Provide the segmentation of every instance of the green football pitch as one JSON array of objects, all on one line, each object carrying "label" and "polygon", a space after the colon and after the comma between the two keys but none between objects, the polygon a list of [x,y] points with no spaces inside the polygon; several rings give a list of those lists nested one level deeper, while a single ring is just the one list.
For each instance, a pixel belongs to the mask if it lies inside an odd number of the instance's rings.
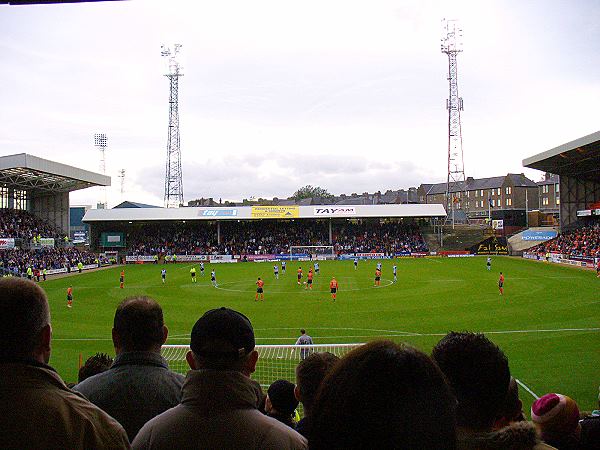
[{"label": "green football pitch", "polygon": [[[301,328],[305,328],[317,344],[354,343],[384,338],[413,345],[428,353],[438,340],[450,330],[483,332],[501,347],[508,356],[512,374],[536,394],[559,392],[574,397],[584,411],[597,408],[600,360],[600,283],[594,272],[515,258],[493,257],[492,270],[487,272],[484,257],[384,260],[381,287],[373,287],[376,261],[360,261],[355,271],[352,261],[322,261],[311,292],[296,284],[296,271],[299,265],[307,272],[311,262],[287,262],[287,272],[275,280],[271,262],[206,265],[206,273],[193,285],[190,275],[191,264],[126,266],[125,288],[119,289],[119,267],[50,280],[42,284],[50,299],[53,329],[53,350],[50,362],[67,382],[76,382],[79,354],[85,359],[98,351],[114,354],[110,337],[115,307],[127,295],[149,295],[163,306],[170,344],[188,344],[190,330],[196,320],[208,309],[226,306],[245,313],[253,323],[258,344],[294,344]],[[254,302],[256,278],[265,280],[265,302]],[[333,275],[340,282],[336,303],[330,299],[329,282]],[[505,274],[505,296],[499,296],[497,284],[500,270]],[[74,308],[66,308],[66,288],[73,285]],[[211,287],[209,271],[215,268],[219,287]],[[520,395],[528,409],[533,397],[523,389]],[[398,267],[398,282],[392,283],[392,266],[395,262]],[[167,268],[166,284],[161,283],[161,268]]]}]

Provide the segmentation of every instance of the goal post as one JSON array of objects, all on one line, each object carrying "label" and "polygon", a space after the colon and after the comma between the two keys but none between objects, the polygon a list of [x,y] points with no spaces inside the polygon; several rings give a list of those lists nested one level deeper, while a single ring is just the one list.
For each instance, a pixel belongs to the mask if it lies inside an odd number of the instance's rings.
[{"label": "goal post", "polygon": [[[265,390],[270,384],[279,379],[285,379],[295,384],[295,369],[302,357],[315,352],[330,352],[340,357],[363,344],[358,342],[349,344],[327,344],[305,345],[259,345],[255,347],[259,354],[256,370],[252,376]],[[190,348],[189,345],[163,345],[161,353],[168,363],[171,370],[183,374],[190,370],[185,357]]]},{"label": "goal post", "polygon": [[335,254],[333,246],[320,246],[310,245],[308,246],[290,246],[290,259],[304,260],[308,260],[313,259],[318,260],[335,259]]}]

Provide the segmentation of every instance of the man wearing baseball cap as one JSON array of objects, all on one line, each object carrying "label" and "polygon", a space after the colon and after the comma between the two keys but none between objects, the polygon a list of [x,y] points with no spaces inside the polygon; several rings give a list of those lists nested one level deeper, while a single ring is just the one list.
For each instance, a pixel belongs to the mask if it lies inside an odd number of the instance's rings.
[{"label": "man wearing baseball cap", "polygon": [[159,415],[144,425],[133,442],[133,448],[142,449],[202,448],[209,449],[237,448],[254,449],[304,449],[308,447],[305,438],[275,419],[263,415],[257,408],[263,397],[259,386],[249,378],[255,370],[258,358],[252,325],[247,317],[236,311],[224,307],[207,311],[195,324],[191,333],[190,350],[185,357],[191,369],[188,373],[182,389],[182,399],[179,405]]}]

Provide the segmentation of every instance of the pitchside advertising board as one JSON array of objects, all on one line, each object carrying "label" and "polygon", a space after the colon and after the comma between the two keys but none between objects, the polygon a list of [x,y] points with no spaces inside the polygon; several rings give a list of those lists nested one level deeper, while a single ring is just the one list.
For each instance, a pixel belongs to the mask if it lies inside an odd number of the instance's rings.
[{"label": "pitchside advertising board", "polygon": [[481,255],[509,255],[508,248],[507,239],[504,237],[491,237],[471,247],[471,253]]},{"label": "pitchside advertising board", "polygon": [[335,216],[351,216],[356,215],[356,207],[315,207],[313,210],[313,214],[316,216],[324,216],[328,217]]},{"label": "pitchside advertising board", "polygon": [[202,211],[198,213],[204,217],[236,217],[237,215],[237,209],[207,209]]},{"label": "pitchside advertising board", "polygon": [[15,246],[15,239],[13,238],[0,238],[0,249],[13,249]]}]

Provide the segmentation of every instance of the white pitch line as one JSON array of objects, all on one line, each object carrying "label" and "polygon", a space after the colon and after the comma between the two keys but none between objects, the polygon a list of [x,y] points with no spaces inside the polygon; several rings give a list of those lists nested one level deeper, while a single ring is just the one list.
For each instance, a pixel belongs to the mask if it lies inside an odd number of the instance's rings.
[{"label": "white pitch line", "polygon": [[539,396],[537,395],[528,387],[518,379],[515,378],[515,380],[519,385],[536,399],[536,400],[539,399]]},{"label": "white pitch line", "polygon": [[[382,337],[427,337],[446,336],[448,332],[436,333],[419,333],[404,331],[383,330],[355,328],[311,328],[315,329],[343,330],[372,331],[378,333],[388,333],[380,335]],[[519,330],[489,331],[473,331],[484,334],[503,334],[526,333],[542,333],[565,332],[595,332],[600,331],[600,328],[564,328],[560,329]],[[365,338],[379,336],[375,334],[365,335],[345,335],[319,336],[313,334],[313,337],[321,339],[361,338]],[[110,338],[52,338],[56,341],[96,341],[111,340]],[[285,340],[291,338],[287,337],[256,337],[256,340]],[[300,328],[296,327],[294,328],[270,328],[256,329],[256,331],[281,330],[296,330]],[[185,339],[189,338],[189,334],[169,335],[169,339]]]}]

